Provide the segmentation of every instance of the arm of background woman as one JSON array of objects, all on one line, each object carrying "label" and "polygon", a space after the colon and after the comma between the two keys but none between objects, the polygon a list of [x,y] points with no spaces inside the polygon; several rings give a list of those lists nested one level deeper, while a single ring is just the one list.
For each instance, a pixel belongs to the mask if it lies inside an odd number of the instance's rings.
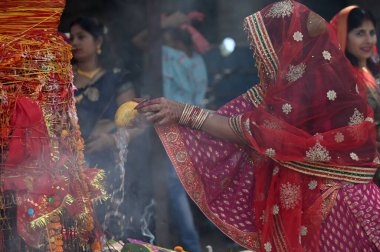
[{"label": "arm of background woman", "polygon": [[[174,27],[178,27],[185,23],[189,22],[189,18],[184,14],[181,12],[177,11],[164,19],[161,22],[161,28]],[[147,28],[136,35],[132,38],[132,43],[139,48],[144,50],[147,49],[148,45],[148,40],[149,34]]]}]

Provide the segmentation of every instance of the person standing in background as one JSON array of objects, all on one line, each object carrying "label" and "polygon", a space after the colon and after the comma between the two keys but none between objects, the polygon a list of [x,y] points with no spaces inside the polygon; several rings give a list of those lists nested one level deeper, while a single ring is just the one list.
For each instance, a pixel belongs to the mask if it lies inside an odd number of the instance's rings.
[{"label": "person standing in background", "polygon": [[128,140],[127,132],[119,136],[121,131],[117,131],[114,124],[114,117],[118,105],[135,97],[135,92],[131,80],[131,76],[115,67],[112,55],[108,45],[104,25],[94,18],[80,17],[71,22],[70,28],[70,37],[73,53],[74,83],[76,87],[75,94],[80,129],[85,141],[85,159],[90,167],[99,167],[105,170],[107,190],[111,198],[105,203],[97,206],[97,214],[108,238],[123,239],[125,228],[121,223],[126,210],[125,191],[125,169],[122,161],[118,154],[120,143],[125,149]]},{"label": "person standing in background", "polygon": [[[353,66],[352,70],[360,85],[360,88],[363,88],[367,90],[366,92],[369,105],[374,109],[374,117],[376,128],[376,135],[378,150],[380,150],[380,89],[376,81],[375,77],[379,74],[380,68],[376,45],[377,44],[376,27],[376,21],[371,13],[367,10],[362,9],[357,6],[348,6],[340,11],[332,20],[331,23],[337,34],[340,45],[346,56]],[[378,185],[380,185],[380,170],[378,170],[375,176],[375,180]]]},{"label": "person standing in background", "polygon": [[191,35],[187,32],[178,28],[172,27],[163,30],[162,66],[163,72],[163,92],[165,97],[181,102],[193,104],[199,106],[204,106],[204,100],[208,84],[207,71],[205,63],[201,55],[193,49]]},{"label": "person standing in background", "polygon": [[[205,41],[201,36],[202,46],[194,44],[194,28],[188,26],[189,18],[181,12],[177,12],[162,20],[162,36],[163,40],[162,53],[162,67],[163,93],[164,97],[180,102],[192,104],[203,107],[203,101],[205,97],[208,85],[207,70],[205,63],[201,55],[195,49],[203,48],[198,51],[206,50]],[[187,194],[182,185],[168,157],[165,156],[164,164],[167,168],[167,186],[169,198],[169,209],[172,219],[173,228],[178,232],[180,242],[186,251],[193,252],[200,252],[201,248],[199,236],[194,223],[193,216]],[[144,31],[134,37],[133,41],[136,46],[145,49],[148,32]],[[200,34],[195,31],[198,38]]]},{"label": "person standing in background", "polygon": [[[166,98],[175,100],[179,102],[188,103],[203,107],[203,100],[205,97],[208,83],[207,76],[207,70],[204,62],[202,56],[193,49],[191,35],[187,32],[178,28],[165,28],[163,32],[162,64],[163,74],[163,93]],[[167,167],[169,202],[169,209],[172,214],[173,225],[179,232],[180,242],[188,252],[201,252],[199,237],[194,222],[190,204],[188,197],[167,155],[166,158],[165,162]]]}]

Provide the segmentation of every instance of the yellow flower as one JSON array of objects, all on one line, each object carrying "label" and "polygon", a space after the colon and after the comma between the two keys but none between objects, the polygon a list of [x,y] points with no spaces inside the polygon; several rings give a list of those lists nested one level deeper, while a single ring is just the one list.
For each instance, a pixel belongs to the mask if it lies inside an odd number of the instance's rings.
[{"label": "yellow flower", "polygon": [[63,137],[65,137],[69,135],[69,132],[66,130],[62,130],[61,135]]}]

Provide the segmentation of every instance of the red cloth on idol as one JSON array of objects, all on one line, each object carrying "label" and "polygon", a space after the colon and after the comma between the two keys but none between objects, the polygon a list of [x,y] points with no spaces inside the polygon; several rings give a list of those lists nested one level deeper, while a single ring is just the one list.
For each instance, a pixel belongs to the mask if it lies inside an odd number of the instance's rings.
[{"label": "red cloth on idol", "polygon": [[25,161],[41,158],[41,163],[45,164],[49,168],[50,158],[50,149],[49,136],[45,124],[42,112],[38,104],[30,98],[22,97],[17,99],[14,113],[11,119],[11,126],[14,130],[12,134],[12,138],[9,145],[9,154],[7,158],[5,166],[8,167],[14,167]]}]

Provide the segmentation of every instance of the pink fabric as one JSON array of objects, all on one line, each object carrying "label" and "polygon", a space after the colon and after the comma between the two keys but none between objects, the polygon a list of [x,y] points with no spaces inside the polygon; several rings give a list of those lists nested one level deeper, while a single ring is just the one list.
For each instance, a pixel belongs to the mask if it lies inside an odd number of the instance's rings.
[{"label": "pink fabric", "polygon": [[[276,209],[266,209],[267,214],[254,212],[253,207],[254,201],[259,200],[252,194],[256,185],[255,176],[261,172],[253,165],[254,150],[214,139],[204,133],[183,127],[171,126],[172,127],[156,128],[166,150],[175,167],[180,179],[189,195],[199,207],[205,215],[227,235],[243,246],[260,251],[261,244],[260,239],[261,232],[257,223],[263,223],[268,220],[266,216],[273,213]],[[316,202],[318,198],[323,200],[322,209],[326,219],[322,227],[320,241],[307,227],[313,223],[313,219],[292,220],[296,223],[302,223],[301,229],[295,229],[301,242],[309,239],[309,247],[303,247],[303,251],[318,251],[314,249],[319,245],[321,251],[350,251],[344,246],[341,250],[340,239],[328,238],[332,235],[335,235],[337,228],[331,229],[332,223],[345,230],[349,224],[358,235],[355,239],[361,239],[360,247],[368,249],[362,251],[375,251],[380,238],[378,221],[374,218],[380,216],[379,209],[380,196],[379,188],[373,184],[345,185],[341,191],[342,184],[331,180],[303,175],[275,164],[269,158],[256,154],[255,163],[260,163],[262,168],[271,170],[260,174],[271,174],[270,177],[261,177],[262,180],[272,180],[271,186],[279,186],[283,171],[286,173],[293,172],[303,184],[301,191],[308,192],[302,196],[305,203],[301,211],[306,211],[309,206]],[[235,116],[255,109],[251,102],[243,95],[221,107],[219,114],[229,116]],[[365,233],[364,228],[368,216],[361,214],[362,222],[352,216],[346,218],[340,213],[347,213],[350,207],[364,208],[373,210],[371,220],[365,228],[371,232]],[[368,199],[363,205],[358,199]],[[328,243],[334,250],[328,250]],[[267,195],[262,195],[262,200],[266,199]],[[273,246],[270,251],[277,251]],[[273,220],[279,223],[278,217]],[[334,244],[327,240],[332,239]],[[279,194],[277,200],[281,201]],[[315,194],[316,190],[321,193]],[[347,225],[342,226],[346,221]],[[335,213],[339,210],[339,214]]]},{"label": "pink fabric", "polygon": [[[226,234],[245,247],[256,248],[260,246],[258,242],[258,231],[255,225],[255,214],[252,207],[254,199],[252,192],[255,186],[254,175],[254,169],[250,155],[251,151],[249,147],[244,148],[235,144],[225,142],[211,138],[207,134],[182,127],[173,126],[157,128],[160,137],[176,170],[181,181],[190,196],[208,218],[222,230]],[[254,107],[244,96],[240,96],[224,106],[217,113],[228,116],[234,116],[254,109]],[[267,162],[264,157],[262,162]],[[239,166],[241,169],[234,169]]]},{"label": "pink fabric", "polygon": [[329,215],[323,223],[321,232],[320,251],[328,252],[339,251],[352,251],[369,252],[380,251],[380,189],[373,183],[361,185],[348,185],[343,187],[338,194],[336,202]]}]

